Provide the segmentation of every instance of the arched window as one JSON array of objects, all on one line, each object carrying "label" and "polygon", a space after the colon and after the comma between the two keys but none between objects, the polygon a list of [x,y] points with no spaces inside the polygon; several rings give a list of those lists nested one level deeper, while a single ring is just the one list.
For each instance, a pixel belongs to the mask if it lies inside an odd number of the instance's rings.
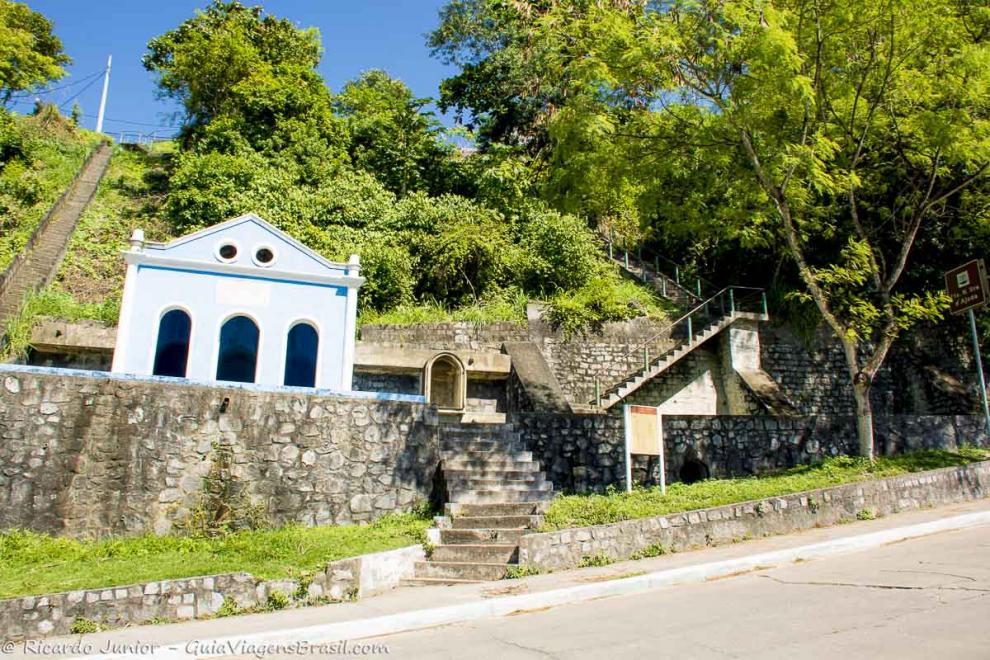
[{"label": "arched window", "polygon": [[289,331],[287,338],[284,384],[288,386],[315,387],[318,346],[319,339],[316,329],[307,323],[300,323],[293,326]]},{"label": "arched window", "polygon": [[256,367],[258,354],[259,332],[257,325],[249,318],[245,316],[236,316],[223,323],[220,334],[220,346],[216,374],[216,380],[251,383],[255,382]]},{"label": "arched window", "polygon": [[174,309],[165,313],[161,318],[159,326],[153,370],[153,375],[162,376],[185,377],[189,349],[191,326],[191,319],[185,311],[178,309]]}]

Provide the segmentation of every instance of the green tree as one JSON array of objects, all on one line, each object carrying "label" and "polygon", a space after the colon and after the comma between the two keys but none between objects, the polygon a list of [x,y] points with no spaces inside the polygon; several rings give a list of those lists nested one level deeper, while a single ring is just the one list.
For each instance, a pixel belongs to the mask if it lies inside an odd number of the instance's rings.
[{"label": "green tree", "polygon": [[66,73],[63,67],[72,60],[63,52],[61,40],[53,33],[53,25],[45,16],[30,9],[27,5],[9,0],[0,0],[0,99],[4,105],[8,104],[14,93],[32,88],[63,77]]},{"label": "green tree", "polygon": [[[953,0],[852,1],[843,3],[683,0],[657,5],[614,1],[598,3],[584,18],[558,11],[540,21],[540,35],[554,47],[544,50],[581,56],[560,58],[571,82],[568,105],[581,111],[557,113],[556,122],[604,122],[602,140],[622,132],[606,123],[620,112],[667,115],[714,156],[713,163],[725,168],[720,178],[746,177],[756,188],[762,208],[755,226],[778,238],[799,274],[802,290],[796,295],[814,305],[842,344],[856,403],[861,454],[874,455],[870,387],[897,336],[919,321],[939,318],[945,304],[932,281],[915,290],[903,285],[915,243],[952,211],[961,195],[983,180],[990,158],[990,14],[972,4]],[[662,130],[628,137],[673,153],[687,154],[689,146]]]},{"label": "green tree", "polygon": [[432,113],[423,110],[430,100],[415,98],[404,82],[392,78],[384,71],[372,70],[362,74],[358,79],[347,83],[334,100],[336,112],[346,120],[350,136],[349,151],[353,164],[373,174],[390,190],[401,196],[415,190],[435,189],[442,180],[446,163],[450,158],[451,147],[441,141],[441,126]]},{"label": "green tree", "polygon": [[160,95],[182,102],[186,116],[186,144],[207,151],[249,147],[299,171],[295,174],[308,183],[333,173],[344,157],[345,132],[338,119],[333,116],[330,94],[316,70],[322,51],[317,29],[299,29],[290,21],[264,14],[261,7],[247,7],[235,1],[215,0],[206,10],[200,11],[177,28],[151,40],[143,60],[145,68],[157,74]]}]

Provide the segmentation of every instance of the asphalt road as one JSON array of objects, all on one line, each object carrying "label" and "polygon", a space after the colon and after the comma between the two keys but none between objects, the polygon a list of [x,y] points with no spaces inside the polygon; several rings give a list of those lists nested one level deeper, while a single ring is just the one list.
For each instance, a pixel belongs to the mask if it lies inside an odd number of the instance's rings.
[{"label": "asphalt road", "polygon": [[417,658],[471,660],[529,658],[821,658],[848,660],[859,658],[990,658],[990,526],[901,542],[872,550],[737,576],[703,584],[679,586],[642,595],[605,599],[576,605],[362,641],[387,644],[390,658]]}]

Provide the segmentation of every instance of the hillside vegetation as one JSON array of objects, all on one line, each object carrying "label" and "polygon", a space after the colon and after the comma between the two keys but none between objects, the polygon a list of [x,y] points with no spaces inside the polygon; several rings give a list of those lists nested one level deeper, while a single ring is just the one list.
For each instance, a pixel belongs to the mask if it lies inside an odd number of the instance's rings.
[{"label": "hillside vegetation", "polygon": [[44,107],[38,114],[27,116],[17,116],[0,110],[0,271],[6,268],[22,249],[49,209],[62,193],[79,170],[86,157],[99,141],[99,137],[92,132],[77,128],[60,116],[54,108]]}]

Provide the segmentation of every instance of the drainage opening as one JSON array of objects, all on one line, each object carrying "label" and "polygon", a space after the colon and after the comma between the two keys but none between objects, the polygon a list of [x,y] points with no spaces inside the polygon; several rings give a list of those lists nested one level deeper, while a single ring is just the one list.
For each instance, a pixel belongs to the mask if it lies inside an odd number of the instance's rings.
[{"label": "drainage opening", "polygon": [[679,478],[682,483],[689,484],[708,479],[710,475],[710,471],[707,465],[703,462],[697,459],[687,459],[679,472]]}]

